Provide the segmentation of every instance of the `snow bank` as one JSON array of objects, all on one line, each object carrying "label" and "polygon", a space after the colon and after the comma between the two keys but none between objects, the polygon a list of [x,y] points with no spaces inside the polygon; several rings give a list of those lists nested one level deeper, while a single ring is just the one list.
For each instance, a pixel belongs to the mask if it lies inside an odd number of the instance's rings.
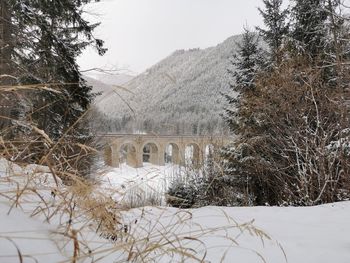
[{"label": "snow bank", "polygon": [[[56,209],[60,209],[64,198],[70,199],[69,190],[62,195],[53,196],[51,192],[65,189],[60,180],[56,182],[46,167],[33,166],[21,167],[0,158],[0,262],[71,262],[74,249],[73,229],[80,231],[76,238],[80,247],[79,262],[126,262],[128,258],[137,262],[197,262],[201,260],[205,262],[270,262],[274,263],[287,262],[327,263],[331,262],[344,263],[350,262],[350,239],[348,235],[350,231],[350,202],[331,204],[314,207],[233,207],[229,208],[207,207],[196,209],[182,210],[166,207],[146,207],[122,212],[123,230],[114,241],[101,238],[93,226],[93,222],[86,221],[86,215],[78,208],[70,219],[65,212],[53,213]],[[128,167],[113,170],[104,178],[111,188],[123,185],[128,186],[127,182],[139,182],[145,181],[157,185],[157,179],[162,180],[173,173],[169,167],[160,168],[156,171],[150,172],[155,167],[147,166],[141,170]],[[105,188],[95,190],[103,192]],[[22,195],[18,195],[24,189],[26,189]],[[66,229],[71,222],[71,228]],[[18,197],[21,202],[16,202]]]},{"label": "snow bank", "polygon": [[62,256],[54,240],[51,236],[55,229],[37,219],[31,218],[18,209],[13,209],[8,215],[9,209],[9,205],[0,203],[0,262],[12,263],[12,262],[16,263],[21,262],[19,258],[23,257],[23,262],[36,262],[32,259],[34,258],[39,262],[57,262],[66,260],[69,258]]},{"label": "snow bank", "polygon": [[[37,180],[33,179],[28,187],[36,187],[41,188],[41,194],[45,195],[44,188],[48,188],[54,184],[45,173],[48,169],[43,167],[31,165],[23,168],[2,158],[0,160],[0,228],[0,261],[9,263],[14,262],[32,262],[36,260],[39,262],[56,262],[68,259],[61,254],[55,243],[52,234],[56,229],[37,218],[31,218],[29,211],[32,211],[33,206],[38,205],[36,198],[32,198],[24,194],[22,198],[27,200],[16,202],[14,198],[19,196],[23,186],[29,183],[29,177],[36,177]],[[39,177],[37,172],[41,172]]]},{"label": "snow bank", "polygon": [[[149,232],[154,232],[158,231],[179,239],[181,237],[198,238],[202,245],[195,241],[186,243],[186,247],[203,251],[197,254],[203,256],[207,253],[206,262],[219,262],[223,256],[225,262],[263,262],[262,258],[268,262],[291,262],[326,263],[330,262],[345,263],[350,262],[350,239],[347,234],[350,230],[350,202],[344,202],[314,207],[234,207],[230,208],[208,207],[190,210],[180,210],[172,208],[159,208],[149,207],[145,209],[135,209],[125,215],[125,219],[129,221],[130,229],[134,229],[134,235],[143,236],[149,236]],[[125,189],[141,184],[146,189],[148,184],[153,189],[158,183],[160,191],[165,192],[165,187],[174,177],[179,172],[179,168],[169,166],[159,167],[146,164],[143,168],[135,169],[124,165],[120,168],[112,169],[106,176],[105,182],[110,187],[119,187],[123,185]],[[159,262],[168,262],[169,257],[159,258]],[[142,225],[142,231],[137,226]]]},{"label": "snow bank", "polygon": [[[315,207],[296,208],[292,207],[234,207],[230,208],[208,207],[191,210],[180,210],[172,208],[158,208],[150,207],[141,210],[137,209],[128,214],[129,226],[135,230],[134,235],[147,236],[150,231],[166,233],[167,239],[172,241],[178,247],[186,247],[188,251],[193,250],[199,259],[205,257],[205,262],[242,262],[246,263],[265,262],[278,263],[282,262],[297,263],[327,263],[331,262],[344,263],[350,262],[350,239],[348,235],[350,231],[350,202],[331,204]],[[181,257],[177,254],[171,259],[167,254],[158,257],[156,262],[181,262]],[[164,242],[163,238],[159,238],[158,242]],[[142,230],[136,226],[141,224]],[[192,262],[190,259],[184,262]]]},{"label": "snow bank", "polygon": [[[79,207],[70,212],[69,207],[76,204],[72,201],[73,195],[62,183],[60,179],[53,176],[47,167],[32,165],[21,167],[0,157],[0,262],[71,262],[75,249],[74,241],[78,241],[80,262],[92,262],[94,258],[104,256],[104,262],[112,262],[112,259],[100,251],[103,249],[112,248],[112,244],[99,236],[87,222],[88,218]],[[78,232],[79,237],[73,235]]]}]

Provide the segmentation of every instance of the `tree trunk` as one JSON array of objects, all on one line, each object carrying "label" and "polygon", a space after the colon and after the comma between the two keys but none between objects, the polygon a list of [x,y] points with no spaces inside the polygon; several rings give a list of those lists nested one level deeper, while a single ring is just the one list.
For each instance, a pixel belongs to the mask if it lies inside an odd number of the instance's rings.
[{"label": "tree trunk", "polygon": [[[6,0],[1,0],[0,3],[0,75],[9,75],[11,74],[10,65],[12,49],[11,32],[11,19],[10,12],[8,4]],[[3,76],[0,80],[0,81],[3,85],[7,83],[9,81],[8,78]]]},{"label": "tree trunk", "polygon": [[[11,31],[11,15],[8,4],[7,0],[0,0],[0,87],[13,84],[13,78],[11,78],[11,56],[13,48],[12,36]],[[11,121],[11,113],[15,102],[14,99],[14,95],[4,91],[0,90],[0,135],[5,129],[10,127]]]}]

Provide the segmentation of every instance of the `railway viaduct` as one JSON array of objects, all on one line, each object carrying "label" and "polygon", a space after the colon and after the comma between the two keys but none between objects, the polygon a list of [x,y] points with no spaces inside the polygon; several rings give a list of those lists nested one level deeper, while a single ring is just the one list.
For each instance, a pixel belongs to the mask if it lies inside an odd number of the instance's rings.
[{"label": "railway viaduct", "polygon": [[170,135],[131,134],[101,134],[100,136],[103,140],[105,146],[104,149],[104,158],[107,165],[114,167],[118,167],[124,160],[129,166],[137,168],[142,167],[144,161],[161,166],[168,162],[180,165],[184,165],[187,158],[189,158],[193,165],[202,165],[206,155],[210,152],[214,151],[230,142],[230,138],[222,136],[204,136]]}]

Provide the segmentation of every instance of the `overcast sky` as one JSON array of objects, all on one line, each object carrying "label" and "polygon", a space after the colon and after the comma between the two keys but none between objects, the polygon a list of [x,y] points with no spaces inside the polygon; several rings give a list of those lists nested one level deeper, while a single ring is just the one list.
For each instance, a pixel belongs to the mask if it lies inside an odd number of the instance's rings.
[{"label": "overcast sky", "polygon": [[99,67],[108,69],[115,68],[126,68],[135,73],[140,73],[178,49],[204,48],[216,45],[233,35],[242,33],[242,27],[246,24],[252,28],[256,25],[262,24],[262,20],[258,13],[257,7],[261,5],[262,0],[102,0],[98,3],[90,4],[87,9],[90,14],[89,19],[101,21],[101,25],[96,31],[97,36],[105,40],[106,46],[109,50],[104,57],[100,57],[93,51],[87,50],[79,60],[80,65],[82,70],[95,67]]}]

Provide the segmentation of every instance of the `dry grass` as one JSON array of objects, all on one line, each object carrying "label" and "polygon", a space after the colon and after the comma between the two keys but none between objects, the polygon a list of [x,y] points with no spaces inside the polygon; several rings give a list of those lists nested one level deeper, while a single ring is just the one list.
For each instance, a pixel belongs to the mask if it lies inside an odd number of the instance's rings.
[{"label": "dry grass", "polygon": [[147,206],[160,206],[164,205],[163,196],[160,192],[148,187],[143,187],[138,186],[134,187],[131,187],[133,188],[127,190],[123,197],[121,201],[121,205],[127,209],[144,207]]},{"label": "dry grass", "polygon": [[[101,260],[113,257],[116,262],[125,262],[126,257],[129,262],[168,262],[169,258],[174,258],[178,262],[186,262],[191,259],[195,262],[205,262],[207,246],[201,239],[210,236],[220,236],[231,243],[227,250],[234,248],[243,249],[239,244],[240,235],[248,234],[263,239],[270,239],[264,232],[254,227],[253,222],[239,224],[223,212],[222,216],[227,218],[227,225],[214,228],[206,228],[199,225],[193,226],[192,213],[186,210],[169,210],[165,208],[157,208],[153,210],[149,208],[133,210],[127,213],[118,206],[115,201],[88,184],[79,184],[72,186],[64,186],[60,181],[57,188],[53,182],[50,173],[44,174],[32,174],[25,178],[21,175],[1,177],[1,184],[13,184],[17,187],[1,191],[1,198],[7,200],[9,204],[9,215],[14,208],[21,209],[30,216],[35,217],[47,222],[56,227],[53,238],[62,254],[67,256],[67,262],[83,262],[92,258]],[[15,233],[0,233],[0,237],[9,238]],[[95,233],[95,237],[89,240],[90,233]],[[10,239],[15,245],[17,237]],[[46,182],[39,183],[44,177]],[[20,256],[21,248],[17,248]],[[131,212],[132,220],[128,217]],[[225,258],[223,254],[222,263]]]}]

